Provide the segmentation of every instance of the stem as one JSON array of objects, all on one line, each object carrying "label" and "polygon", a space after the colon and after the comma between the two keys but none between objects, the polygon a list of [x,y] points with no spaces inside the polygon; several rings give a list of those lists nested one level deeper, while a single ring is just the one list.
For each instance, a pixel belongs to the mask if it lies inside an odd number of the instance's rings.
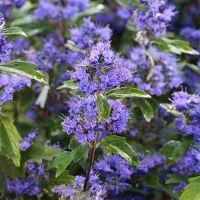
[{"label": "stem", "polygon": [[89,161],[87,171],[86,177],[84,185],[84,191],[88,190],[87,189],[87,187],[89,179],[92,166],[94,158],[95,151],[96,149],[95,144],[90,144],[89,151]]},{"label": "stem", "polygon": [[[67,40],[65,36],[65,31],[66,27],[65,24],[65,20],[61,19],[60,19],[58,23],[60,33],[61,37],[63,37],[64,42],[65,42],[66,44]],[[62,7],[65,7],[66,6],[66,2],[63,0],[61,0]]]},{"label": "stem", "polygon": [[60,38],[64,40],[65,43],[67,40],[67,38],[65,36],[65,29],[66,29],[65,25],[65,21],[63,20],[59,20],[58,24],[60,36],[62,37]]}]

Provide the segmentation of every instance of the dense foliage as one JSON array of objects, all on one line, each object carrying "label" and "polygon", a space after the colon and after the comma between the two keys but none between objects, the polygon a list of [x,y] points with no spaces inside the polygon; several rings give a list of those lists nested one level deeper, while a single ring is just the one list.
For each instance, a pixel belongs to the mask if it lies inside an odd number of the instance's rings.
[{"label": "dense foliage", "polygon": [[48,199],[91,200],[200,200],[200,51],[200,1],[152,0],[0,0],[0,200],[28,200],[32,199],[43,200]]}]

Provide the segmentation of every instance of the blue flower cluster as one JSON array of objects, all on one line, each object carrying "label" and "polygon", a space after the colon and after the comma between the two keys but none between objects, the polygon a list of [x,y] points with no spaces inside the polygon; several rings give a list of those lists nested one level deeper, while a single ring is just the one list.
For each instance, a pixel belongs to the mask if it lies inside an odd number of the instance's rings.
[{"label": "blue flower cluster", "polygon": [[200,29],[195,29],[190,27],[186,27],[182,29],[180,33],[180,35],[186,39],[187,40],[193,43],[199,44],[200,42]]},{"label": "blue flower cluster", "polygon": [[50,43],[46,43],[41,51],[37,52],[35,56],[35,61],[34,61],[37,66],[37,67],[39,70],[43,70],[47,72],[53,68],[59,61],[59,54],[58,50],[54,45]]},{"label": "blue flower cluster", "polygon": [[[109,156],[105,156],[104,154],[103,158],[95,162],[95,168],[98,172],[105,183],[105,187],[108,192],[108,196],[113,199],[114,199],[120,196],[119,195],[123,194],[123,192],[131,190],[132,188],[131,182],[133,182],[133,178],[137,185],[138,181],[139,183],[137,176],[142,177],[151,172],[157,167],[161,167],[164,165],[165,161],[165,156],[164,156],[160,154],[154,154],[151,156],[145,156],[141,154],[139,154],[140,162],[140,167],[138,168],[130,167],[126,160],[120,156],[119,155]],[[141,189],[147,190],[150,189],[141,185],[140,184]],[[136,195],[135,198],[141,199],[141,195]],[[129,199],[128,195],[126,199]]]},{"label": "blue flower cluster", "polygon": [[15,8],[19,9],[20,8],[25,4],[26,0],[1,0],[0,3],[0,11],[6,19],[9,19],[11,16],[11,9],[15,7]]},{"label": "blue flower cluster", "polygon": [[132,170],[125,159],[124,159],[118,155],[111,156],[109,157],[104,155],[103,158],[95,162],[95,168],[99,173],[101,175],[105,182],[105,187],[108,192],[109,192],[111,196],[114,195],[116,195],[126,190],[127,189],[131,188],[131,186],[127,181],[131,178],[132,172]]},{"label": "blue flower cluster", "polygon": [[139,154],[140,162],[140,167],[132,170],[135,172],[133,173],[146,174],[148,173],[156,167],[163,165],[165,160],[165,156],[164,156],[160,154],[155,154],[151,156],[145,156],[147,157],[143,156],[145,155]]},{"label": "blue flower cluster", "polygon": [[88,199],[103,200],[106,193],[106,191],[104,187],[101,183],[99,177],[93,171],[90,176],[89,183],[89,190],[90,191],[82,192],[83,185],[85,180],[85,177],[81,176],[76,176],[72,187],[67,186],[63,185],[59,185],[52,188],[52,192],[63,198],[77,199]]},{"label": "blue flower cluster", "polygon": [[[77,91],[89,94],[93,94],[96,92],[100,92],[104,90],[119,86],[125,83],[130,83],[133,79],[133,74],[134,70],[130,64],[126,63],[123,58],[120,58],[118,54],[111,50],[110,42],[100,42],[93,47],[89,53],[75,68],[75,72],[72,73],[71,78],[74,82],[79,82],[80,84]],[[126,66],[123,64],[127,64]]]},{"label": "blue flower cluster", "polygon": [[10,42],[7,42],[1,32],[0,34],[0,63],[2,64],[8,62],[10,60],[10,56],[12,48],[12,46]]},{"label": "blue flower cluster", "polygon": [[179,133],[184,134],[187,136],[194,136],[195,141],[198,143],[200,142],[200,122],[199,124],[200,116],[200,98],[199,94],[188,94],[187,92],[181,91],[179,92],[177,92],[173,93],[172,98],[172,104],[177,110],[183,114],[182,116],[176,117],[176,126]]},{"label": "blue flower cluster", "polygon": [[13,7],[20,8],[25,4],[26,0],[1,0],[0,5],[0,12],[2,12],[5,16],[6,18],[9,17],[10,13],[9,11],[11,10],[9,9]]},{"label": "blue flower cluster", "polygon": [[26,58],[26,53],[27,55],[29,48],[30,50],[30,44],[29,40],[22,38],[18,38],[17,40],[13,41],[12,50],[12,57],[16,57],[21,56]]},{"label": "blue flower cluster", "polygon": [[125,130],[127,122],[129,118],[129,113],[125,106],[118,100],[111,100],[109,101],[111,108],[111,112],[108,118],[104,120],[99,122],[98,117],[98,109],[95,97],[94,96],[90,96],[79,100],[73,99],[70,104],[69,116],[65,118],[64,122],[62,124],[64,129],[66,133],[70,135],[75,134],[76,138],[79,142],[83,144],[98,140],[99,141],[105,136],[110,133],[111,134],[119,134]]},{"label": "blue flower cluster", "polygon": [[181,159],[179,162],[174,165],[171,169],[172,172],[176,174],[180,174],[186,176],[195,175],[199,175],[200,173],[200,151],[199,147],[190,147],[188,151],[186,153]]},{"label": "blue flower cluster", "polygon": [[30,87],[31,85],[31,80],[23,76],[15,75],[16,74],[12,75],[0,74],[0,106],[1,106],[5,103],[12,100],[15,91],[20,91],[26,86]]},{"label": "blue flower cluster", "polygon": [[135,11],[134,14],[134,19],[137,29],[143,31],[147,31],[148,33],[152,33],[157,37],[161,37],[165,35],[167,27],[171,21],[172,17],[175,16],[176,12],[175,11],[175,7],[170,5],[166,5],[166,2],[163,0],[140,0],[140,2],[142,6],[142,8]]},{"label": "blue flower cluster", "polygon": [[22,7],[24,4],[26,0],[2,0],[1,2],[1,6],[14,6],[18,8]]},{"label": "blue flower cluster", "polygon": [[65,0],[61,1],[53,0],[39,0],[39,7],[35,12],[37,18],[42,19],[46,18],[47,17],[51,17],[53,21],[56,21],[60,19],[67,19],[73,17],[80,12],[81,12],[87,9],[89,5],[89,0]]},{"label": "blue flower cluster", "polygon": [[135,64],[136,68],[136,72],[134,76],[133,83],[137,85],[136,86],[142,90],[146,91],[153,95],[159,96],[168,92],[172,89],[180,86],[182,82],[182,80],[179,69],[178,68],[177,59],[175,55],[170,53],[161,52],[157,50],[155,46],[150,46],[148,50],[147,49],[148,55],[146,52],[142,47],[138,47],[130,49],[129,53],[130,61],[131,61]]},{"label": "blue flower cluster", "polygon": [[110,28],[106,26],[104,27],[95,25],[95,23],[91,21],[91,18],[84,18],[84,20],[80,27],[73,28],[70,30],[71,34],[71,38],[70,39],[75,43],[78,48],[86,50],[96,44],[97,42],[102,41],[107,41],[111,39],[112,33],[112,32]]},{"label": "blue flower cluster", "polygon": [[10,180],[6,180],[6,188],[9,193],[16,193],[17,195],[21,195],[25,194],[31,196],[32,196],[36,195],[40,193],[40,184],[38,180],[36,179],[34,179],[30,178],[32,179],[19,180],[21,179]]},{"label": "blue flower cluster", "polygon": [[[103,26],[97,25],[93,22],[92,22],[91,18],[85,18],[84,17],[83,22],[80,26],[81,27],[75,27],[70,29],[70,35],[71,33],[70,39],[75,45],[78,49],[85,51],[87,51],[98,42],[103,41],[105,42],[111,39],[112,33],[111,29],[107,26]],[[84,58],[84,53],[80,51],[80,52],[71,51],[67,51],[67,64],[70,66],[74,67],[79,61],[79,60]]]},{"label": "blue flower cluster", "polygon": [[11,52],[12,48],[12,44],[5,39],[5,36],[4,38],[2,31],[3,33],[2,29],[4,28],[5,21],[3,16],[1,12],[0,15],[0,64],[7,63],[10,59]]},{"label": "blue flower cluster", "polygon": [[[15,91],[19,91],[23,89],[26,86],[30,87],[31,85],[31,80],[23,76],[17,75],[9,75],[1,73],[0,74],[0,106],[1,106],[5,103],[12,100],[13,99],[13,95]],[[11,54],[12,50],[12,45],[9,41],[8,43],[2,33],[2,29],[5,23],[4,18],[0,12],[0,25],[1,23],[0,30],[0,64],[5,64],[10,61]]]},{"label": "blue flower cluster", "polygon": [[23,139],[20,143],[20,149],[21,151],[25,151],[30,148],[33,141],[36,137],[37,136],[35,132],[32,132],[30,133],[25,137]]},{"label": "blue flower cluster", "polygon": [[185,187],[187,184],[187,182],[180,182],[182,183],[178,183],[175,187],[174,190],[178,192],[182,191]]},{"label": "blue flower cluster", "polygon": [[[186,83],[187,87],[189,87],[193,89],[198,90],[200,82],[200,75],[196,73],[192,70],[188,68],[188,69],[185,70],[184,77],[184,82]],[[200,70],[200,62],[199,63],[198,61],[197,66]],[[192,80],[194,81],[191,81]]]},{"label": "blue flower cluster", "polygon": [[18,178],[11,180],[7,179],[5,185],[6,183],[6,186],[7,192],[11,193],[15,193],[17,195],[24,195],[33,196],[37,195],[41,193],[41,182],[39,178],[43,178],[48,177],[48,174],[42,164],[28,163],[27,162],[26,170],[27,176],[23,179],[18,179]]},{"label": "blue flower cluster", "polygon": [[[10,159],[9,151],[14,145],[10,144],[8,151],[6,148],[12,134],[2,140],[7,152],[0,150],[0,182],[4,181],[5,187],[0,188],[0,199],[42,199],[101,200],[105,199],[116,200],[172,199],[180,194],[185,187],[189,178],[200,174],[200,150],[199,146],[200,138],[200,61],[198,55],[182,54],[178,51],[194,53],[186,43],[180,41],[180,46],[173,46],[172,41],[178,42],[180,36],[188,41],[195,50],[199,51],[200,37],[199,26],[200,2],[191,1],[176,1],[177,9],[180,5],[179,13],[170,3],[174,0],[92,0],[0,0],[0,30],[0,65],[5,67],[12,64],[11,60],[17,61],[24,60],[34,63],[37,67],[36,71],[41,70],[48,85],[43,85],[36,81],[32,87],[33,91],[27,90],[14,98],[15,92],[20,91],[26,86],[31,87],[30,79],[16,74],[0,71],[0,113],[0,124],[4,124],[4,113],[9,112],[15,120],[12,126],[16,125],[17,132],[24,133],[34,127],[40,136],[34,144],[37,136],[35,131],[27,133],[21,141],[11,137],[11,141],[20,147],[19,155]],[[7,28],[11,24],[22,27],[29,37],[9,40],[23,33]],[[107,148],[103,146],[112,135],[116,133],[115,143],[111,143]],[[132,154],[132,164],[140,163],[137,168],[133,166],[127,161]],[[143,91],[150,94],[151,98],[142,98]],[[172,115],[163,108],[159,108],[160,102],[163,107],[167,106]],[[122,142],[116,138],[127,137]],[[55,146],[42,145],[50,142]],[[171,24],[172,18],[176,15],[176,20]],[[3,105],[14,99],[12,104]],[[122,95],[130,97],[118,99]],[[58,115],[62,115],[62,125]],[[70,157],[61,157],[67,153]],[[183,91],[182,87],[187,88],[187,92]],[[33,120],[27,122],[26,117]],[[19,168],[13,164],[21,164]],[[173,177],[179,177],[174,182]],[[4,26],[5,22],[4,17],[8,23]],[[116,95],[110,95],[114,91]],[[121,95],[116,94],[121,91]]]}]

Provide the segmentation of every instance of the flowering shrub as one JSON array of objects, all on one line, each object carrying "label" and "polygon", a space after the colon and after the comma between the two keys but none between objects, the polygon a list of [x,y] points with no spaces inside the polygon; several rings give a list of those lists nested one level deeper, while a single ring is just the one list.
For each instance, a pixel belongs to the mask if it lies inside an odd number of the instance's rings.
[{"label": "flowering shrub", "polygon": [[172,200],[176,199],[185,200],[200,200],[200,95],[200,29],[199,25],[200,5],[199,1],[147,0],[106,0],[102,1],[80,0],[0,0],[0,7],[0,193],[0,199],[15,200],[42,199],[95,200]]}]

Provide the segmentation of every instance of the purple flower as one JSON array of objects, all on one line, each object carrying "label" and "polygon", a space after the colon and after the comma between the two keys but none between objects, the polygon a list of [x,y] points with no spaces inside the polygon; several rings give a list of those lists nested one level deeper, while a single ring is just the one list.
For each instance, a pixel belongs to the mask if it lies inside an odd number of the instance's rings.
[{"label": "purple flower", "polygon": [[81,83],[77,91],[82,92],[89,94],[94,94],[94,92],[113,88],[122,85],[120,84],[131,82],[133,77],[133,70],[131,65],[130,67],[130,63],[125,63],[124,59],[120,58],[118,54],[114,53],[111,49],[110,41],[106,43],[104,42],[98,42],[91,50],[84,60],[78,64],[75,68],[76,71],[72,73],[71,78],[73,81]]},{"label": "purple flower", "polygon": [[25,151],[30,148],[31,144],[27,141],[26,140],[22,140],[20,143],[20,149],[21,151]]},{"label": "purple flower", "polygon": [[121,179],[121,180],[125,179],[129,179],[131,176],[132,172],[129,166],[128,165],[127,161],[118,155],[113,155],[115,156],[107,157],[109,156],[104,156],[103,159],[99,159],[95,164],[95,169],[98,169],[96,170],[101,171],[107,173],[109,177],[109,173],[110,174],[113,176],[115,176]]},{"label": "purple flower", "polygon": [[10,57],[12,46],[10,42],[7,42],[1,32],[0,34],[0,64],[6,63],[10,61]]},{"label": "purple flower", "polygon": [[174,173],[180,174],[185,176],[198,175],[200,172],[200,152],[199,147],[190,147],[188,151],[186,153],[181,159],[180,161],[173,166],[172,165],[171,171]]},{"label": "purple flower", "polygon": [[41,164],[37,164],[30,162],[28,164],[27,162],[26,169],[29,174],[30,174],[38,176],[42,176],[45,175],[45,169],[43,165]]},{"label": "purple flower", "polygon": [[1,1],[2,5],[11,6],[16,6],[18,8],[22,6],[25,2],[25,0],[3,0]]},{"label": "purple flower", "polygon": [[47,173],[46,172],[44,166],[41,164],[31,163],[27,163],[26,168],[26,174],[25,178],[21,179],[19,179],[17,178],[12,180],[6,179],[5,183],[7,192],[11,193],[15,193],[17,195],[22,195],[35,196],[41,193],[41,179],[45,177]]},{"label": "purple flower", "polygon": [[36,137],[36,133],[34,132],[32,132],[27,135],[27,136],[29,140],[30,141],[34,140]]},{"label": "purple flower", "polygon": [[37,52],[36,55],[35,59],[34,61],[37,66],[39,70],[45,70],[47,72],[51,70],[55,65],[55,64],[59,62],[59,54],[58,50],[55,46],[50,43],[46,43],[41,51]]},{"label": "purple flower", "polygon": [[118,6],[117,11],[117,16],[126,21],[129,19],[130,19],[131,15],[131,11],[127,8],[120,6]]},{"label": "purple flower", "polygon": [[[199,87],[200,79],[200,75],[192,70],[188,68],[189,69],[185,69],[184,72],[184,83],[188,86],[186,87],[191,88],[197,90]],[[198,63],[197,64],[198,66]]]},{"label": "purple flower", "polygon": [[4,25],[5,23],[5,20],[1,12],[0,13],[0,28],[1,30]]},{"label": "purple flower", "polygon": [[12,100],[13,99],[13,95],[15,91],[19,91],[23,89],[26,86],[30,87],[31,85],[31,80],[23,76],[15,75],[11,75],[1,74],[0,77],[0,106],[7,102]]},{"label": "purple flower", "polygon": [[91,20],[90,18],[84,18],[84,21],[79,28],[72,28],[71,31],[71,37],[70,39],[75,43],[78,48],[87,50],[89,48],[96,44],[97,42],[102,41],[106,41],[110,40],[112,33],[111,29],[107,27],[103,27],[95,25]]},{"label": "purple flower", "polygon": [[12,54],[14,57],[20,56],[24,56],[25,58],[27,51],[28,53],[29,47],[30,49],[30,44],[29,40],[22,38],[20,38],[14,41],[12,47],[13,45]]},{"label": "purple flower", "polygon": [[133,62],[136,66],[133,82],[139,89],[146,91],[153,95],[159,96],[166,93],[172,89],[180,86],[182,82],[182,80],[180,72],[178,69],[177,63],[177,59],[174,54],[169,53],[159,52],[154,46],[150,46],[148,50],[150,55],[154,61],[154,63],[152,63],[149,57],[148,57],[143,49],[139,47],[134,48],[129,51],[130,62]]},{"label": "purple flower", "polygon": [[180,91],[182,92],[177,92],[173,93],[172,98],[172,104],[178,111],[182,112],[183,115],[175,118],[176,125],[178,132],[187,136],[189,136],[193,135],[195,140],[195,142],[199,143],[200,141],[200,124],[199,126],[200,118],[200,97],[198,93],[194,94],[189,94],[186,92]]},{"label": "purple flower", "polygon": [[90,176],[89,182],[89,186],[88,191],[83,192],[83,187],[85,178],[81,176],[76,176],[74,182],[72,186],[70,187],[63,185],[54,186],[51,191],[61,197],[65,198],[69,198],[70,197],[74,199],[88,199],[103,200],[102,196],[103,197],[106,193],[106,192],[105,188],[102,185],[98,176],[99,175],[94,174],[94,172],[92,172]]},{"label": "purple flower", "polygon": [[140,30],[144,30],[154,34],[157,37],[162,37],[165,35],[167,26],[168,26],[171,21],[172,17],[175,16],[176,12],[174,11],[175,9],[175,7],[170,5],[170,6],[165,3],[164,1],[156,0],[151,0],[143,1],[145,0],[140,0],[141,5],[142,3],[142,8],[135,11],[134,14],[134,20],[136,24],[137,29]]},{"label": "purple flower", "polygon": [[21,151],[25,151],[29,149],[30,148],[33,141],[36,137],[36,133],[34,132],[29,133],[26,137],[22,138],[24,139],[20,142],[20,149]]},{"label": "purple flower", "polygon": [[186,112],[191,109],[195,107],[196,105],[200,103],[200,97],[198,95],[192,94],[188,94],[188,93],[184,91],[179,91],[181,92],[176,92],[172,94],[172,105],[176,107],[177,110],[182,112]]},{"label": "purple flower", "polygon": [[73,183],[74,187],[82,187],[84,183],[85,179],[84,177],[80,176],[76,176],[74,181],[74,185]]},{"label": "purple flower", "polygon": [[196,43],[200,43],[200,29],[196,29],[189,27],[185,27],[181,30],[180,35],[186,39],[187,40],[195,44]]},{"label": "purple flower", "polygon": [[127,161],[118,155],[116,155],[109,157],[104,155],[103,158],[95,162],[95,168],[99,173],[102,178],[105,179],[105,188],[109,191],[114,194],[118,194],[124,191],[129,188],[130,188],[130,184],[129,186],[128,181],[131,177],[132,173],[132,171],[127,162]]},{"label": "purple flower", "polygon": [[163,155],[157,154],[153,154],[155,155],[145,157],[141,154],[139,155],[140,161],[140,167],[136,169],[133,170],[135,174],[136,173],[145,173],[143,174],[149,173],[152,169],[161,165],[164,164],[165,158]]},{"label": "purple flower", "polygon": [[70,105],[69,116],[65,118],[64,122],[62,124],[65,131],[68,135],[70,135],[75,134],[76,138],[80,143],[84,144],[93,141],[98,140],[96,139],[101,138],[105,135],[110,133],[113,134],[119,134],[125,130],[127,122],[129,117],[129,113],[125,106],[119,101],[121,100],[110,100],[109,102],[111,107],[111,111],[110,116],[106,119],[100,122],[98,120],[98,108],[96,102],[96,100],[94,96],[89,96],[89,97],[81,99],[82,100],[78,101],[74,98]]},{"label": "purple flower", "polygon": [[16,0],[15,4],[16,8],[20,8],[24,5],[26,0]]},{"label": "purple flower", "polygon": [[51,17],[53,21],[56,21],[60,19],[67,19],[73,17],[80,12],[86,10],[89,4],[89,0],[65,0],[61,1],[53,0],[39,0],[39,7],[35,12],[36,16],[40,19],[43,19],[49,16]]},{"label": "purple flower", "polygon": [[187,182],[182,182],[178,184],[177,184],[174,189],[175,191],[179,192],[183,190],[187,184]]}]

